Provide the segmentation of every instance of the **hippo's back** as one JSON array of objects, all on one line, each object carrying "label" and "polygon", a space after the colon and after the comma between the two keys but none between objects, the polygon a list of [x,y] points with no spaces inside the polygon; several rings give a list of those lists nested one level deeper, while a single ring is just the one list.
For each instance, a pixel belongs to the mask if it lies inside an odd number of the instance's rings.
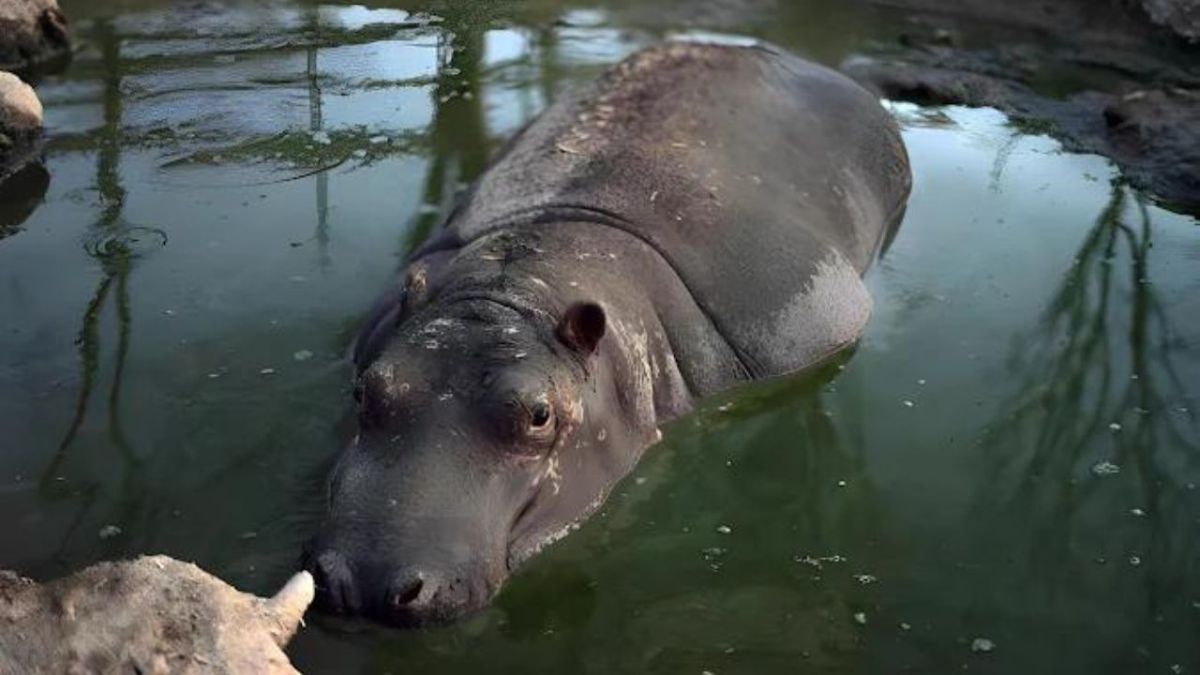
[{"label": "hippo's back", "polygon": [[587,220],[626,231],[649,242],[678,275],[753,376],[780,374],[808,366],[859,337],[871,305],[860,280],[889,229],[900,216],[911,185],[907,157],[894,122],[872,96],[842,75],[767,46],[743,47],[692,43],[670,43],[636,53],[582,92],[554,105],[510,143],[449,221],[440,243],[469,241],[493,229],[519,223]]}]

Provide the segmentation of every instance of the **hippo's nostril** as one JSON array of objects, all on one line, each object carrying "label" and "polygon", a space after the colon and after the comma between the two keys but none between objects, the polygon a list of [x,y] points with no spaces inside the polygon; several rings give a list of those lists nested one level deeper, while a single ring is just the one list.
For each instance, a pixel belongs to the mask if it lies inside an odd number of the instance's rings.
[{"label": "hippo's nostril", "polygon": [[389,599],[391,606],[396,609],[400,609],[413,604],[417,601],[425,584],[420,574],[414,574],[397,580],[392,587]]},{"label": "hippo's nostril", "polygon": [[349,565],[341,554],[333,550],[325,550],[307,561],[306,566],[313,575],[317,593],[317,602],[322,608],[334,613],[357,614],[360,610],[358,594]]}]

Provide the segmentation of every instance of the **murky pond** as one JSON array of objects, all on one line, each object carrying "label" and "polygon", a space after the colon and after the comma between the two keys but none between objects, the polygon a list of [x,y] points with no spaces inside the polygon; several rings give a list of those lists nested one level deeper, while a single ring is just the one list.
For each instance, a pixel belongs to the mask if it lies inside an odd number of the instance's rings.
[{"label": "murky pond", "polygon": [[[995,111],[896,105],[917,176],[907,220],[869,279],[876,301],[875,318],[857,351],[817,374],[749,387],[675,424],[591,522],[532,562],[484,613],[445,629],[406,633],[316,619],[289,650],[307,673],[448,672],[608,673],[925,672],[1167,673],[1200,671],[1200,233],[1196,220],[1164,210],[1126,188],[1106,159],[1063,153],[1055,141],[1013,128]],[[677,3],[466,2],[373,7],[278,3],[230,6],[133,0],[110,3],[67,3],[85,46],[69,69],[40,83],[50,134],[45,174],[26,175],[0,210],[0,566],[47,578],[100,560],[156,551],[191,560],[244,588],[266,593],[287,575],[322,508],[324,471],[351,429],[347,346],[374,296],[505,137],[572,85],[643,45],[696,24],[764,37],[828,64],[901,29],[903,15],[827,1],[792,2],[780,16]]]}]

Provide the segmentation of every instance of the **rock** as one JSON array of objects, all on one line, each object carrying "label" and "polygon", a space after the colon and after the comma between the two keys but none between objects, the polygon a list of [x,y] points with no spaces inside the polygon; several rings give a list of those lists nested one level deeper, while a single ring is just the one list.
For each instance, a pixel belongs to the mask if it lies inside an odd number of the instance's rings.
[{"label": "rock", "polygon": [[48,65],[69,58],[71,38],[67,19],[58,6],[57,0],[0,0],[0,69],[20,71]]},{"label": "rock", "polygon": [[35,134],[40,132],[43,122],[43,108],[33,88],[11,73],[0,71],[0,129],[9,134]]},{"label": "rock", "polygon": [[1178,35],[1188,40],[1195,41],[1200,40],[1200,0],[1141,0],[1141,6],[1153,22],[1169,29]]},{"label": "rock", "polygon": [[101,563],[65,578],[40,585],[10,572],[0,572],[0,673],[40,674],[86,672],[189,673],[297,673],[281,650],[297,629],[314,593],[312,577],[304,571],[294,576],[274,598],[264,599],[238,591],[192,564],[160,556],[113,563]]},{"label": "rock", "polygon": [[41,104],[32,88],[13,74],[0,71],[0,181],[24,166],[33,155],[42,130],[43,112]]}]

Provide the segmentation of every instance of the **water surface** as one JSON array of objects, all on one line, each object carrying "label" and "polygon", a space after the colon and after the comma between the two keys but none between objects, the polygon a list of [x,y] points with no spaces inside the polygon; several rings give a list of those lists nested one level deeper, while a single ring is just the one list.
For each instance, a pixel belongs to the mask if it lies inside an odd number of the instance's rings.
[{"label": "water surface", "polygon": [[[450,628],[412,634],[316,619],[289,651],[307,673],[446,672],[612,673],[921,672],[1171,673],[1200,670],[1200,430],[1200,354],[1200,231],[1195,220],[1160,209],[1125,186],[1106,159],[1062,152],[1056,141],[1013,128],[995,111],[893,105],[912,156],[916,182],[907,220],[869,280],[877,304],[859,349],[823,371],[734,392],[673,426],[595,519],[522,570],[490,610]],[[105,559],[158,551],[195,562],[241,587],[266,593],[285,578],[321,510],[326,463],[351,433],[347,345],[375,294],[506,137],[564,91],[640,46],[673,34],[713,30],[763,37],[830,64],[905,29],[903,14],[826,1],[791,2],[778,16],[719,3],[527,2],[342,6],[287,2],[223,5],[130,0],[70,5],[85,46],[70,68],[38,85],[47,109],[49,182],[29,177],[1,216],[22,224],[0,231],[0,565],[44,579]]]}]

